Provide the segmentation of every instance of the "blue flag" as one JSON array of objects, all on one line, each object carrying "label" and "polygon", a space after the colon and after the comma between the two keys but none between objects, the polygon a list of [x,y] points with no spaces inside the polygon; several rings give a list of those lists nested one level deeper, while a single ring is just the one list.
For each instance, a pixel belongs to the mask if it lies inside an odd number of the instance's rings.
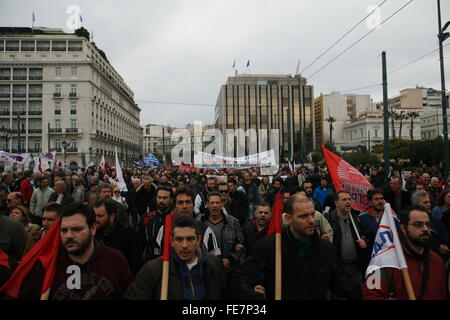
[{"label": "blue flag", "polygon": [[143,160],[145,165],[151,167],[160,166],[160,163],[156,157],[151,153],[150,153],[146,155]]}]

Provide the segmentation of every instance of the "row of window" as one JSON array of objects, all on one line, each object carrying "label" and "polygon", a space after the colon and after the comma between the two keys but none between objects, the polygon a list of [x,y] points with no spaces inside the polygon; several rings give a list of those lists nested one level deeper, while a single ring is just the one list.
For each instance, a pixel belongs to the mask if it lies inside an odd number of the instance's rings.
[{"label": "row of window", "polygon": [[[76,78],[77,76],[77,67],[71,67],[70,70],[70,74],[72,78]],[[61,78],[62,73],[61,71],[61,67],[55,67],[55,77],[57,78]]]},{"label": "row of window", "polygon": [[[72,129],[76,129],[77,127],[77,120],[75,119],[70,119],[70,128]],[[61,120],[59,119],[55,119],[55,129],[62,129],[61,126]]]}]

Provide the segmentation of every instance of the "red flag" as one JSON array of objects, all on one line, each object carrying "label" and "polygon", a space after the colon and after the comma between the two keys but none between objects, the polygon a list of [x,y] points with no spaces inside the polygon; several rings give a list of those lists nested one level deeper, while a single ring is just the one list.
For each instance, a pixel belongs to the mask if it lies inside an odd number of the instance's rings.
[{"label": "red flag", "polygon": [[344,190],[350,193],[352,200],[352,207],[357,210],[361,211],[366,209],[368,205],[367,191],[374,188],[360,171],[359,171],[344,160],[328,150],[327,150],[322,143],[322,148],[329,172],[334,186],[335,186],[336,191]]},{"label": "red flag", "polygon": [[283,199],[283,195],[279,193],[275,193],[275,199],[274,203],[272,207],[272,215],[269,224],[268,233],[267,231],[267,236],[271,236],[277,233],[281,233],[282,231],[282,214],[284,210]]},{"label": "red flag", "polygon": [[162,257],[163,261],[170,261],[170,246],[171,248],[170,242],[172,230],[172,227],[173,215],[169,214],[167,214],[165,218],[164,231],[164,236],[163,253]]},{"label": "red flag", "polygon": [[42,294],[46,292],[51,286],[53,282],[56,269],[57,259],[60,246],[60,218],[59,218],[40,241],[23,257],[18,266],[9,279],[0,290],[0,292],[4,292],[13,298],[17,298],[22,284],[28,274],[38,260],[41,262],[45,270],[45,276],[41,291]]}]

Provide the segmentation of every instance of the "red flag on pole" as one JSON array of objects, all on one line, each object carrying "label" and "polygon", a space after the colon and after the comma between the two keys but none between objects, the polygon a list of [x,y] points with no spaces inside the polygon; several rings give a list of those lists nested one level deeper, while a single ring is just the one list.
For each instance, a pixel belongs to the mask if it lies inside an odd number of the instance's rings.
[{"label": "red flag on pole", "polygon": [[4,292],[11,297],[17,298],[19,294],[21,286],[26,277],[37,261],[40,261],[45,271],[45,276],[41,291],[42,294],[46,293],[52,285],[56,269],[57,258],[60,246],[60,218],[59,218],[40,241],[23,257],[18,266],[9,279],[0,290],[0,292]]},{"label": "red flag on pole", "polygon": [[344,190],[350,193],[352,200],[352,207],[357,210],[361,211],[366,209],[368,205],[367,192],[368,190],[373,189],[373,187],[362,173],[352,166],[347,162],[325,148],[322,143],[322,148],[324,156],[333,184],[335,187],[336,191]]},{"label": "red flag on pole", "polygon": [[172,227],[173,215],[169,214],[167,214],[165,218],[164,231],[163,253],[162,257],[163,261],[170,261],[170,252],[171,244],[170,240],[171,240]]},{"label": "red flag on pole", "polygon": [[282,214],[284,210],[283,199],[283,195],[279,193],[275,193],[275,199],[274,203],[272,207],[272,216],[270,220],[267,235],[268,236],[275,235],[273,234],[280,233],[281,235],[282,229]]}]

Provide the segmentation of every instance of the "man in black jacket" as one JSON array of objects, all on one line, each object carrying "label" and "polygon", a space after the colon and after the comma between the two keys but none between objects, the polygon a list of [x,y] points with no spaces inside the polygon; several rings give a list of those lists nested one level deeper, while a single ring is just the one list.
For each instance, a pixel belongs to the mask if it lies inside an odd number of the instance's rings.
[{"label": "man in black jacket", "polygon": [[122,252],[127,260],[133,274],[136,275],[142,265],[141,252],[137,238],[137,232],[131,227],[123,225],[117,222],[116,207],[113,200],[109,199],[98,199],[94,206],[94,209],[98,226],[95,236],[96,240],[101,240],[109,247],[115,248]]},{"label": "man in black jacket", "polygon": [[51,194],[49,199],[48,202],[56,202],[64,206],[73,202],[75,202],[73,198],[67,190],[67,187],[65,182],[61,180],[55,182],[54,187],[55,192]]},{"label": "man in black jacket", "polygon": [[402,183],[400,177],[395,176],[390,178],[389,187],[391,188],[385,193],[385,197],[386,201],[390,204],[392,209],[396,214],[400,214],[401,210],[411,205],[411,195],[409,192],[402,190]]},{"label": "man in black jacket", "polygon": [[326,217],[330,224],[333,230],[333,242],[337,250],[337,285],[339,290],[334,292],[334,298],[340,300],[344,300],[348,299],[353,300],[362,298],[362,285],[363,275],[367,267],[368,261],[370,244],[367,242],[370,237],[370,228],[365,224],[361,222],[357,212],[353,211],[351,205],[352,201],[349,193],[345,191],[338,191],[335,196],[336,210],[331,211]]},{"label": "man in black jacket", "polygon": [[221,195],[221,199],[223,204],[223,206],[226,211],[226,213],[234,217],[239,220],[240,225],[242,226],[245,224],[247,215],[245,209],[242,205],[238,203],[229,196],[229,188],[227,183],[225,182],[221,182],[218,186],[218,191]]},{"label": "man in black jacket", "polygon": [[[315,210],[311,201],[305,197],[296,197],[289,200],[287,204],[286,216],[289,226],[282,231],[282,300],[307,299],[327,299],[329,290],[333,288],[333,281],[335,272],[336,250],[330,242],[319,237],[315,232],[314,219]],[[244,299],[256,299],[265,297],[269,299],[274,299],[275,291],[275,237],[273,236],[255,243],[252,254],[247,260],[231,277],[228,289],[233,294],[233,298]]]},{"label": "man in black jacket", "polygon": [[141,186],[136,189],[136,194],[134,197],[134,202],[132,206],[133,210],[137,210],[137,214],[140,216],[139,220],[145,216],[148,213],[156,209],[156,197],[157,189],[153,183],[151,177],[143,177]]}]

